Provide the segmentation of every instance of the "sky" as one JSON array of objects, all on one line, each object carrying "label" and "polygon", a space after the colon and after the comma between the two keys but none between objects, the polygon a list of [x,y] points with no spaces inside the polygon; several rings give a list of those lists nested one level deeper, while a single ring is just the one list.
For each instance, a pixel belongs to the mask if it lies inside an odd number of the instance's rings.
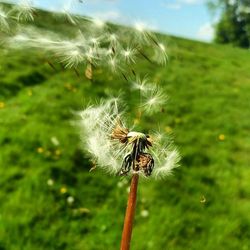
[{"label": "sky", "polygon": [[[141,22],[151,29],[165,33],[170,35],[174,35],[187,38],[209,42],[212,41],[214,34],[214,23],[212,14],[209,11],[206,5],[206,0],[32,0],[32,3],[36,6],[45,9],[59,11],[65,9],[75,13],[89,16],[93,16],[104,20],[127,25],[134,25],[135,22]],[[18,2],[18,0],[13,0],[14,2]],[[23,1],[30,1],[28,0],[20,0]]]}]

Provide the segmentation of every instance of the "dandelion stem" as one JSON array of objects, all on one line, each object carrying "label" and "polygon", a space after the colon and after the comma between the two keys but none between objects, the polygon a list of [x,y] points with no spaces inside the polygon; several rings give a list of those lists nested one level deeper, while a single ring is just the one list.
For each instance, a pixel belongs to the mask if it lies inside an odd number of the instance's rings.
[{"label": "dandelion stem", "polygon": [[137,190],[139,175],[137,174],[133,174],[131,181],[130,190],[125,217],[124,222],[123,232],[122,235],[121,246],[120,250],[129,250],[130,248],[130,244],[131,240],[133,223],[136,205]]}]

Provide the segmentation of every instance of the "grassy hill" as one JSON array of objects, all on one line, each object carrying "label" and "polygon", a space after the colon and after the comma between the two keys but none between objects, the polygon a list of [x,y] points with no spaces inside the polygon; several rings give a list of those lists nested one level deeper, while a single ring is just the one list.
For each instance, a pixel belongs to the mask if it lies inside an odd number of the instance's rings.
[{"label": "grassy hill", "polygon": [[[111,94],[116,95],[118,89],[123,89],[123,95],[132,109],[136,97],[130,94],[128,83],[120,76],[112,76],[100,69],[95,70],[93,82],[88,81],[80,71],[80,78],[71,70],[62,70],[58,64],[55,71],[46,62],[42,54],[32,50],[20,51],[7,51],[1,48],[0,56],[0,250],[7,250],[51,250],[60,249],[75,250],[82,249],[86,250],[119,249],[127,196],[128,180],[106,175],[98,170],[89,172],[92,164],[81,150],[78,132],[71,122],[75,119],[73,112],[81,109],[89,100],[103,98]],[[228,250],[240,249],[245,250],[250,249],[250,171],[249,167],[250,157],[250,104],[249,100],[250,84],[250,55],[248,51],[225,46],[213,45],[172,37],[163,37],[168,43],[170,60],[165,68],[143,62],[135,69],[141,74],[147,74],[165,88],[170,98],[165,113],[152,117],[145,117],[138,126],[148,129],[154,123],[156,127],[158,123],[164,124],[165,133],[174,133],[175,141],[182,155],[181,167],[165,181],[140,181],[136,217],[131,249],[137,250],[156,249]],[[44,18],[38,25],[45,27],[56,28],[49,14],[43,13]],[[69,29],[66,24],[60,24],[60,29],[65,32]],[[74,203],[68,202],[70,196],[74,197]]]}]

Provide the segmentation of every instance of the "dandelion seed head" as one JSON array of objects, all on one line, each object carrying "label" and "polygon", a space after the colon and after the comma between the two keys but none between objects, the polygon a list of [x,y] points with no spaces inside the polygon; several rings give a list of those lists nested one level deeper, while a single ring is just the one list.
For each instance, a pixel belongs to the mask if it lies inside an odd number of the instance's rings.
[{"label": "dandelion seed head", "polygon": [[[170,149],[168,138],[161,133],[157,133],[152,136],[147,135],[143,133],[127,129],[125,125],[122,121],[123,114],[119,111],[119,107],[118,103],[120,99],[112,98],[97,105],[89,106],[78,114],[81,116],[80,124],[82,139],[82,144],[85,151],[89,153],[89,155],[93,157],[98,167],[103,169],[107,172],[112,174],[117,173],[123,174],[122,169],[124,161],[128,164],[132,164],[132,158],[134,153],[131,153],[131,150],[138,153],[137,158],[133,159],[137,162],[135,167],[135,164],[129,173],[127,170],[126,174],[138,173],[145,177],[149,177],[151,173],[154,165],[152,156],[149,154],[151,153],[155,159],[155,166],[152,176],[156,178],[163,178],[171,173],[171,170],[176,167],[179,159],[179,155],[176,149]],[[135,151],[135,145],[138,145],[138,151]],[[148,149],[148,153],[143,151]],[[148,169],[151,165],[152,168]]]}]

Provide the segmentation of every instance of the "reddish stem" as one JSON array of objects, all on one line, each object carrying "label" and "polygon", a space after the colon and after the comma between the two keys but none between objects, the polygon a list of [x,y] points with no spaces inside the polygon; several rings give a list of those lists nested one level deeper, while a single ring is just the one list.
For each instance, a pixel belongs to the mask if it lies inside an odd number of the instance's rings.
[{"label": "reddish stem", "polygon": [[130,245],[132,233],[133,223],[136,205],[137,189],[139,176],[138,174],[134,174],[132,177],[131,182],[130,189],[127,206],[124,222],[121,244],[120,250],[128,250],[130,249]]}]

